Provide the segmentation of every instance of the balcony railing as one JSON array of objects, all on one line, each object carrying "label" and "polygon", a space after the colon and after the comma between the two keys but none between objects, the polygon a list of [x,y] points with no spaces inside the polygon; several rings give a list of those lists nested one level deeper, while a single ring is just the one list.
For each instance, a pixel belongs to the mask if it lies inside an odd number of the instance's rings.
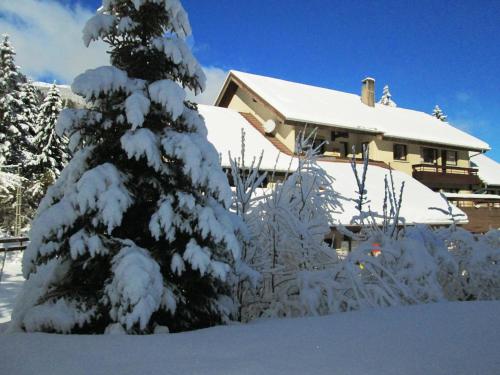
[{"label": "balcony railing", "polygon": [[430,187],[437,188],[452,188],[473,185],[480,185],[481,181],[478,175],[478,170],[474,168],[466,168],[454,166],[431,164],[417,164],[413,166],[413,177]]}]

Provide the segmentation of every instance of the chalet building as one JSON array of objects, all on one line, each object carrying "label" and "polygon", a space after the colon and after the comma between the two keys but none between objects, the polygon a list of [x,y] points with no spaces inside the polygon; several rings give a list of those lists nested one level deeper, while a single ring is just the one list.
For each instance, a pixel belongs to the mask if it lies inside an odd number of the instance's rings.
[{"label": "chalet building", "polygon": [[[360,95],[353,94],[231,70],[214,105],[236,111],[280,152],[291,157],[295,154],[295,140],[298,132],[306,127],[318,129],[317,144],[324,143],[322,161],[338,164],[344,163],[352,157],[361,158],[363,148],[368,150],[371,164],[380,168],[391,168],[415,179],[434,191],[448,194],[448,199],[466,210],[478,204],[490,206],[492,214],[479,222],[476,214],[470,215],[468,227],[478,232],[500,227],[498,203],[494,195],[500,196],[500,183],[497,170],[495,184],[484,181],[478,168],[485,157],[483,153],[491,149],[487,143],[423,112],[380,104],[375,102],[375,79],[369,78],[363,79]],[[490,197],[485,197],[485,192],[493,192]],[[458,197],[466,197],[462,202]],[[420,200],[419,196],[410,198]]]},{"label": "chalet building", "polygon": [[[230,109],[212,106],[198,105],[199,112],[204,118],[208,133],[207,138],[219,152],[223,168],[228,168],[230,164],[230,157],[239,158],[242,150],[241,134],[243,129],[245,136],[245,165],[249,166],[254,158],[258,158],[262,155],[261,170],[284,172],[296,169],[297,158],[289,152],[283,152],[281,143],[277,143],[275,137],[267,135],[253,116]],[[447,213],[448,203],[441,195],[434,192],[408,174],[397,170],[392,170],[396,188],[405,183],[404,197],[400,214],[400,225],[428,224],[433,226],[448,225],[453,222]],[[317,163],[334,179],[333,186],[338,195],[338,205],[331,208],[331,223],[333,239],[336,249],[349,250],[352,244],[349,238],[340,234],[336,229],[340,225],[356,231],[359,226],[357,219],[359,213],[356,208],[357,190],[355,177],[350,164],[344,161],[331,158],[325,158]],[[384,202],[384,179],[389,173],[388,166],[384,163],[374,163],[369,166],[366,179],[367,195],[370,209],[377,224],[382,224],[382,217]],[[453,215],[457,215],[457,221],[461,224],[467,224],[467,216],[459,208],[453,207]]]}]

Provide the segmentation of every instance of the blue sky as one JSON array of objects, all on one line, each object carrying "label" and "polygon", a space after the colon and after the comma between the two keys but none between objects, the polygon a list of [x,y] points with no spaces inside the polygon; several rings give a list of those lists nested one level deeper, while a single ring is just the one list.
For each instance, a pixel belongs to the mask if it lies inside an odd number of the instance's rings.
[{"label": "blue sky", "polygon": [[[381,96],[382,86],[389,83],[393,97],[399,106],[430,112],[437,103],[448,116],[450,122],[488,142],[494,150],[489,155],[500,162],[500,1],[475,0],[461,1],[433,0],[399,1],[271,0],[264,1],[218,0],[183,0],[184,5],[189,14],[194,34],[194,51],[203,66],[226,70],[235,69],[355,93],[359,93],[362,77],[371,76],[377,80],[377,96]],[[76,9],[93,10],[101,3],[97,0],[59,0],[60,4]],[[47,78],[51,72],[34,74]]]},{"label": "blue sky", "polygon": [[323,1],[319,0],[299,1],[237,1],[225,0],[213,1],[185,0],[184,4],[189,13],[194,32],[196,54],[203,65],[212,65],[228,69],[236,69],[356,93],[360,90],[361,79],[368,75],[377,79],[377,95],[381,95],[383,84],[389,84],[394,100],[402,107],[430,112],[437,103],[448,114],[450,122],[487,141],[493,148],[492,156],[500,162],[500,1],[387,1]]}]

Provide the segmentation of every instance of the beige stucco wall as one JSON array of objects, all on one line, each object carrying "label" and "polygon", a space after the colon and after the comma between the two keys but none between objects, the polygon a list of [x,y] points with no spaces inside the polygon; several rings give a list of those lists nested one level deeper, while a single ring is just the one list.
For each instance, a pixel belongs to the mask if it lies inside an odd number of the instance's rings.
[{"label": "beige stucco wall", "polygon": [[296,130],[294,126],[284,124],[278,116],[265,105],[254,98],[247,92],[238,88],[235,94],[227,107],[240,112],[251,113],[263,124],[269,120],[273,120],[277,125],[276,131],[274,133],[277,139],[283,143],[293,152],[295,146]]},{"label": "beige stucco wall", "polygon": [[[412,175],[412,165],[423,163],[422,156],[422,148],[427,147],[437,149],[437,161],[438,165],[442,165],[441,151],[444,150],[457,151],[457,167],[469,168],[469,158],[468,151],[462,150],[455,150],[451,148],[443,148],[433,145],[427,145],[412,143],[403,141],[395,141],[383,139],[375,139],[373,145],[370,149],[370,158],[390,164],[394,169],[399,170],[408,174]],[[394,144],[405,144],[407,147],[407,160],[403,161],[393,159],[393,148]]]}]

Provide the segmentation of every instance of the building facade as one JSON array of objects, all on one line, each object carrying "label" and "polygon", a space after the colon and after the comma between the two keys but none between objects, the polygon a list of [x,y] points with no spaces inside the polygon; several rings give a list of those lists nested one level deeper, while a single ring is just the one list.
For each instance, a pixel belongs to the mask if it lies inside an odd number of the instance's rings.
[{"label": "building facade", "polygon": [[[283,152],[293,155],[295,151],[295,140],[299,130],[317,128],[316,144],[320,145],[324,160],[346,161],[352,157],[362,159],[362,150],[367,150],[372,163],[382,164],[411,176],[434,191],[448,194],[449,200],[463,207],[470,208],[485,206],[483,193],[499,193],[500,189],[495,190],[495,185],[488,185],[481,178],[478,166],[470,159],[475,157],[481,159],[484,153],[490,149],[488,144],[428,114],[417,111],[375,103],[375,79],[369,78],[363,79],[360,95],[353,94],[235,71],[231,70],[214,105],[235,110],[243,115]],[[478,232],[500,227],[500,218],[496,219],[500,209],[495,211],[498,199],[490,208],[493,213],[479,225],[477,212],[470,212],[470,228]],[[467,196],[462,202],[456,199]],[[486,201],[492,202],[491,195]]]}]

